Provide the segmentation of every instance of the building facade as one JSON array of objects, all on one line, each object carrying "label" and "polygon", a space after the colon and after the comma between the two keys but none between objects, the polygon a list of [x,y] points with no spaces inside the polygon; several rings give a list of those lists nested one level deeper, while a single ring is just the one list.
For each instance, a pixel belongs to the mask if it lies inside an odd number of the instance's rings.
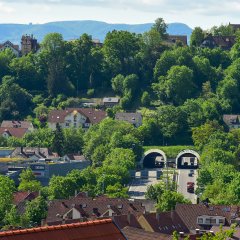
[{"label": "building facade", "polygon": [[87,129],[92,125],[96,124],[103,120],[107,115],[105,111],[95,109],[91,108],[67,108],[69,109],[61,110],[53,110],[49,113],[48,120],[48,124],[49,128],[54,129],[52,130],[56,129],[56,125],[58,124],[63,128],[70,128],[72,127],[77,128],[82,127],[83,129]]}]

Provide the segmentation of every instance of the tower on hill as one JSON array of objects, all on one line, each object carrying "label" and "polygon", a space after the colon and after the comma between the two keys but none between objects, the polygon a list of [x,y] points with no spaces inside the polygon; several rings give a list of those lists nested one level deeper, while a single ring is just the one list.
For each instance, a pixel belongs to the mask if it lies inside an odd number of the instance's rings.
[{"label": "tower on hill", "polygon": [[22,56],[29,54],[31,52],[35,53],[39,49],[39,45],[37,41],[38,40],[34,38],[33,35],[23,35],[21,39],[21,50]]}]

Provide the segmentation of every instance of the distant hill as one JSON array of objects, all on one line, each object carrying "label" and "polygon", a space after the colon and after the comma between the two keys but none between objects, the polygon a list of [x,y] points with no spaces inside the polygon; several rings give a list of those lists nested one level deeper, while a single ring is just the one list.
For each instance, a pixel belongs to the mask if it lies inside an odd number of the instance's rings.
[{"label": "distant hill", "polygon": [[[139,24],[111,24],[103,22],[97,21],[93,21],[90,20],[86,21],[72,21],[52,22],[44,24],[0,24],[0,43],[9,40],[14,43],[20,43],[21,36],[24,34],[32,34],[41,42],[45,35],[52,32],[57,32],[62,34],[65,40],[68,40],[77,38],[84,33],[91,35],[95,39],[99,39],[103,41],[107,33],[115,29],[118,30],[126,30],[132,32],[138,33],[142,33],[148,31],[151,27],[153,23]],[[179,35],[186,35],[190,37],[192,30],[190,27],[185,24],[181,23],[170,23],[168,29],[168,34]]]}]

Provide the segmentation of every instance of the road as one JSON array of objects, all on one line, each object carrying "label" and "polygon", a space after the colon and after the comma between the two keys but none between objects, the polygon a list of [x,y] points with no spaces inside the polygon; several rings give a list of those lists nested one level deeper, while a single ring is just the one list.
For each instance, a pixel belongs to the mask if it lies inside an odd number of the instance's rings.
[{"label": "road", "polygon": [[140,171],[136,172],[135,177],[130,185],[128,195],[129,193],[130,198],[139,199],[145,199],[145,195],[148,186],[156,184],[160,181],[157,179],[156,170],[152,170],[148,169],[150,170],[144,170],[145,176],[143,179],[141,172]]},{"label": "road", "polygon": [[197,170],[194,170],[194,175],[192,177],[188,176],[188,175],[190,171],[189,169],[179,169],[178,172],[178,192],[182,193],[187,199],[191,200],[192,203],[196,203],[197,201],[197,196],[193,193],[191,193],[187,192],[187,182],[194,182],[195,184],[195,188],[196,188]]}]

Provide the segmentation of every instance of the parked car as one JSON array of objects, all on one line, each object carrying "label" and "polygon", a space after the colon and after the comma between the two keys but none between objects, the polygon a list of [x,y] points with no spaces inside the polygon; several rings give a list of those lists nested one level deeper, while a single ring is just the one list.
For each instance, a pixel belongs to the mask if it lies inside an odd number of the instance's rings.
[{"label": "parked car", "polygon": [[192,193],[194,193],[194,184],[195,186],[194,182],[187,182],[187,192]]},{"label": "parked car", "polygon": [[194,175],[194,169],[190,169],[190,173],[193,173]]},{"label": "parked car", "polygon": [[188,175],[189,177],[193,177],[193,173],[189,173]]}]

